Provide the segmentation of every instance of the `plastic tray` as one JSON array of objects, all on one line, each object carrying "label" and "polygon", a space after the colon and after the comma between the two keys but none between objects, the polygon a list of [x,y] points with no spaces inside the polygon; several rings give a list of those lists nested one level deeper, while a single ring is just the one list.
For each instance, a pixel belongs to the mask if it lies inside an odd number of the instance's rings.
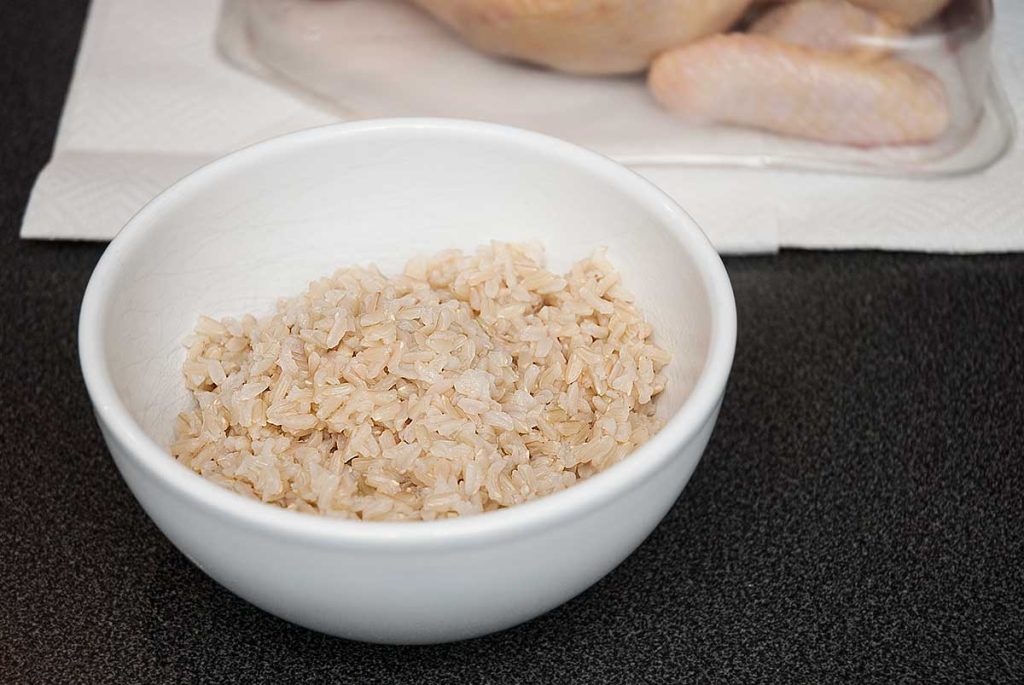
[{"label": "plastic tray", "polygon": [[442,116],[486,120],[545,132],[595,149],[624,163],[636,165],[779,167],[907,176],[964,174],[985,168],[1001,157],[1013,139],[1013,119],[991,66],[990,54],[994,16],[991,0],[954,0],[933,20],[881,45],[892,57],[923,66],[940,79],[946,92],[950,122],[943,136],[931,143],[868,148],[821,143],[733,126],[689,124],[666,112],[650,96],[643,76],[583,76],[567,74],[485,54],[470,48],[453,32],[405,0],[226,0],[219,32],[219,49],[231,63],[338,113],[344,119],[401,116]]}]

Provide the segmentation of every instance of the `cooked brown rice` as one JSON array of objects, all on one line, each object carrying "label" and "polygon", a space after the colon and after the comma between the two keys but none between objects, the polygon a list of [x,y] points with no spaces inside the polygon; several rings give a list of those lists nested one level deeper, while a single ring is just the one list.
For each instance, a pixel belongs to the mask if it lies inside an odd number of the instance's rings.
[{"label": "cooked brown rice", "polygon": [[277,312],[264,318],[201,318],[186,344],[185,378],[197,407],[178,417],[172,455],[199,474],[239,493],[287,508],[339,517],[366,519],[435,519],[499,509],[559,491],[620,461],[657,431],[653,400],[664,388],[663,368],[671,357],[649,341],[652,332],[601,249],[560,277],[543,269],[541,248],[494,243],[469,256],[453,250],[409,262],[402,276],[388,278],[374,268],[347,268],[310,284],[304,295],[278,302]]}]

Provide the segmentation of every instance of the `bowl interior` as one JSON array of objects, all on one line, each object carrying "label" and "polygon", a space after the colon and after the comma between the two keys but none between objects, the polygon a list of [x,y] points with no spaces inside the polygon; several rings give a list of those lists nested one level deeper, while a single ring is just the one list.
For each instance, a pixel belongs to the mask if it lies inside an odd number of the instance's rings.
[{"label": "bowl interior", "polygon": [[656,342],[673,353],[667,389],[659,401],[659,413],[666,419],[682,406],[706,362],[714,317],[706,283],[709,247],[690,220],[666,198],[639,177],[597,156],[548,138],[496,127],[449,123],[381,122],[311,130],[244,150],[186,178],[143,210],[111,247],[96,287],[100,355],[122,404],[150,438],[163,447],[171,441],[174,416],[189,403],[181,374],[183,341],[201,313],[215,316],[270,313],[277,298],[299,294],[308,282],[344,265],[375,263],[386,272],[397,272],[411,256],[455,247],[470,249],[488,241],[538,241],[544,245],[549,266],[559,271],[603,245],[655,330]]}]

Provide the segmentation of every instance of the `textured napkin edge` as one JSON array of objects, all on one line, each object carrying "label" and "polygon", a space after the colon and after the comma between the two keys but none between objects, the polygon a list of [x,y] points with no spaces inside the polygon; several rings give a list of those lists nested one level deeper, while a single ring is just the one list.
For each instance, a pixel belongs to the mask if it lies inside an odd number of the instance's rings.
[{"label": "textured napkin edge", "polygon": [[106,241],[110,239],[148,202],[178,180],[214,159],[210,156],[95,152],[64,152],[52,160],[40,173],[31,192],[22,223],[21,238],[55,240],[61,239]]}]

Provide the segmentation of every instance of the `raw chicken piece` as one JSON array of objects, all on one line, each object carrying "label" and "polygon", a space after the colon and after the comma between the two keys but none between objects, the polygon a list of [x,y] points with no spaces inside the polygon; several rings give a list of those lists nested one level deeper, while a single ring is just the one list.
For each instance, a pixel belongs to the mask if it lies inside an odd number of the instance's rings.
[{"label": "raw chicken piece", "polygon": [[866,9],[876,12],[895,25],[903,27],[914,27],[932,18],[941,12],[949,2],[949,0],[851,0],[856,4]]},{"label": "raw chicken piece", "polygon": [[615,74],[643,71],[659,52],[726,30],[740,18],[752,0],[413,0],[452,28],[477,49],[498,55],[521,59],[572,73]]},{"label": "raw chicken piece", "polygon": [[831,52],[840,52],[863,59],[874,59],[887,53],[886,39],[899,36],[903,33],[877,15],[843,0],[802,0],[798,2],[779,6],[769,11],[752,24],[749,30],[751,34],[763,35],[783,42]]},{"label": "raw chicken piece", "polygon": [[816,140],[866,147],[929,142],[936,139],[948,128],[949,116],[944,88],[938,79],[922,68],[889,58],[867,63],[845,56],[786,44],[763,36],[731,34],[715,36],[663,54],[654,61],[649,76],[649,86],[656,99],[669,110],[693,121],[743,125]]}]

